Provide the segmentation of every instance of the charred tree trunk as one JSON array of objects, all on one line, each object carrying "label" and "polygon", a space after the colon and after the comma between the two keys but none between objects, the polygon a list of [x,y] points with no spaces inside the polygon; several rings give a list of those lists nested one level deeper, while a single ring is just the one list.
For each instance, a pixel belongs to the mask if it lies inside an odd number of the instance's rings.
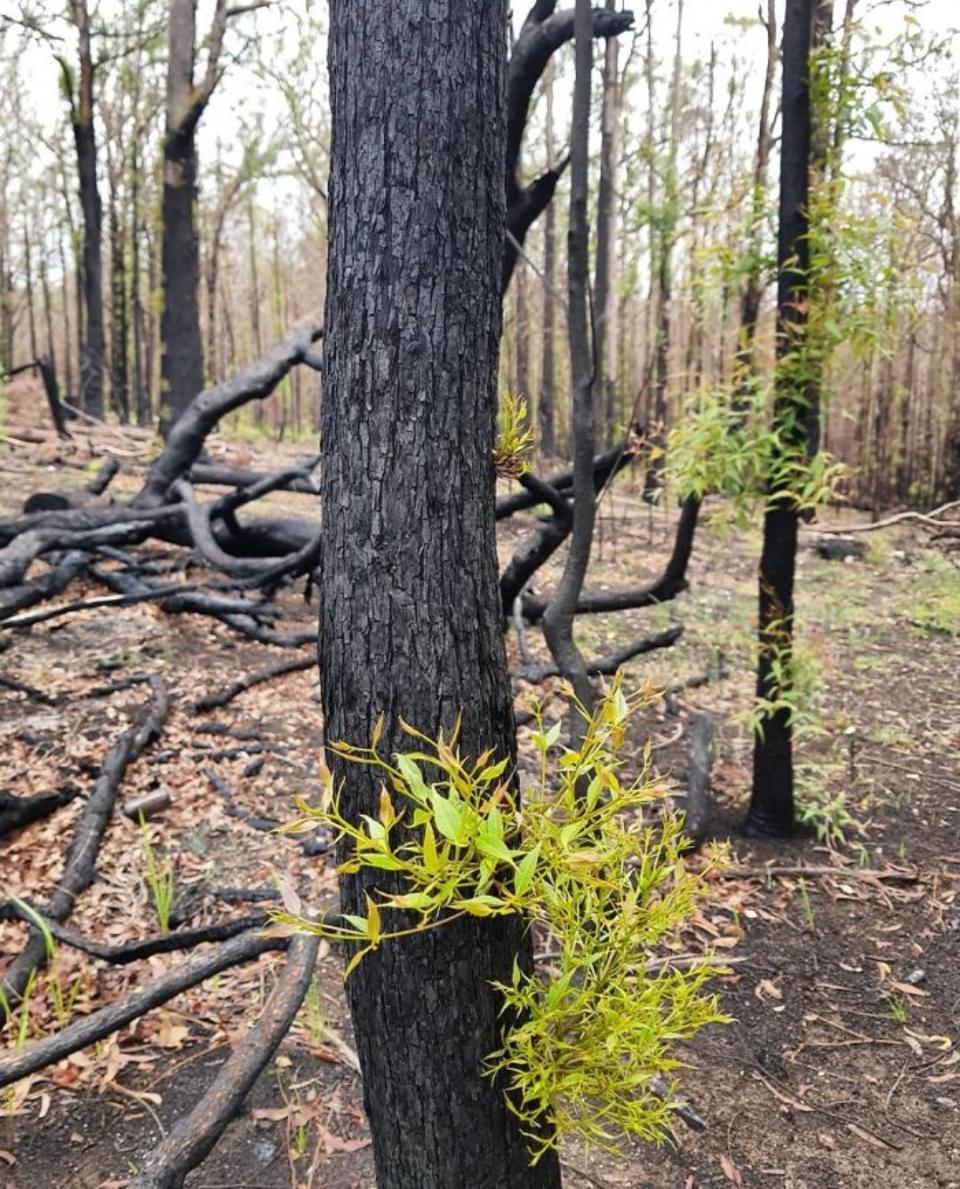
[{"label": "charred tree trunk", "polygon": [[24,223],[24,255],[25,277],[25,293],[27,305],[29,348],[31,358],[36,359],[39,355],[36,317],[32,259],[33,253],[28,221],[25,216]]},{"label": "charred tree trunk", "polygon": [[58,257],[61,270],[61,298],[64,326],[63,342],[64,346],[64,380],[68,397],[74,394],[74,380],[72,346],[72,335],[70,317],[70,297],[69,293],[67,259],[63,241],[62,226],[58,231]]},{"label": "charred tree trunk", "polygon": [[737,396],[742,406],[753,380],[754,345],[763,294],[763,226],[770,155],[773,143],[770,108],[778,57],[776,13],[775,0],[767,0],[767,10],[764,23],[767,35],[767,56],[760,112],[750,217],[750,266],[741,295],[740,310],[740,331],[736,360],[737,373],[735,377]]},{"label": "charred tree trunk", "polygon": [[129,331],[125,232],[117,188],[111,183],[109,198],[111,325],[111,402],[115,412],[122,423],[128,423],[130,418],[128,357]]},{"label": "charred tree trunk", "polygon": [[71,16],[78,32],[79,70],[76,95],[74,94],[72,73],[64,62],[63,73],[70,102],[70,113],[76,151],[83,229],[82,270],[85,322],[81,341],[80,364],[80,406],[91,416],[102,418],[104,413],[103,384],[104,329],[103,318],[101,241],[102,235],[102,208],[97,175],[97,150],[94,117],[94,67],[91,47],[89,15],[86,0],[71,0]]},{"label": "charred tree trunk", "polygon": [[[816,432],[818,393],[811,392],[805,366],[795,364],[796,353],[805,354],[810,255],[808,215],[812,140],[812,114],[810,75],[815,16],[824,6],[815,0],[787,0],[783,35],[782,132],[779,200],[777,350],[778,362],[775,416],[780,420],[787,450],[809,445]],[[769,492],[759,572],[757,699],[780,700],[780,694],[789,693],[794,623],[794,584],[799,513],[785,495],[774,488]],[[744,832],[757,836],[786,836],[792,832],[794,817],[792,731],[790,707],[786,705],[767,715],[755,737],[752,797]]]},{"label": "charred tree trunk", "polygon": [[170,0],[169,21],[166,130],[164,149],[162,268],[164,298],[161,325],[161,424],[164,435],[204,385],[204,367],[199,308],[199,241],[195,218],[198,161],[195,128],[209,97],[194,87],[194,72],[196,29],[196,0]]},{"label": "charred tree trunk", "polygon": [[[466,0],[434,10],[416,0],[331,0],[329,47],[333,128],[322,450],[324,518],[320,665],[326,738],[368,741],[379,713],[386,714],[382,751],[407,750],[410,741],[397,727],[400,716],[429,734],[449,729],[462,712],[461,748],[469,756],[489,747],[511,756],[516,744],[498,602],[492,472],[504,217],[503,109],[506,0]],[[524,1139],[499,1087],[481,1075],[483,1057],[499,1045],[498,999],[489,981],[509,977],[515,955],[530,963],[530,942],[518,921],[467,918],[445,927],[386,944],[362,960],[347,982],[371,1125],[378,1183],[384,1189],[448,1189],[482,1182],[503,1189],[559,1186],[558,1162],[549,1153],[531,1170]],[[371,769],[343,763],[329,751],[346,816],[376,812],[380,783]],[[369,881],[358,874],[342,878],[343,910],[362,912]]]},{"label": "charred tree trunk", "polygon": [[[618,39],[610,38],[605,43],[604,54],[601,129],[600,170],[597,197],[597,241],[594,290],[595,355],[598,373],[595,386],[598,398],[601,435],[610,443],[618,432],[616,421],[617,350],[616,247],[617,182],[620,117],[618,59]],[[606,0],[606,10],[615,10],[615,0]]]},{"label": "charred tree trunk", "polygon": [[[544,226],[543,343],[538,418],[541,451],[549,458],[556,454],[556,388],[554,343],[556,320],[556,307],[554,293],[556,270],[556,216],[554,204],[547,205]],[[556,169],[553,90],[554,68],[552,63],[548,66],[545,78],[546,117],[545,134],[548,171]]]},{"label": "charred tree trunk", "polygon": [[593,691],[585,660],[573,639],[573,621],[590,558],[595,520],[595,495],[593,482],[595,426],[593,395],[594,376],[588,310],[589,227],[588,220],[589,164],[589,129],[592,57],[589,0],[577,0],[575,48],[576,64],[571,135],[571,187],[568,241],[568,291],[574,461],[573,490],[574,504],[570,546],[562,576],[543,620],[544,636],[560,672],[571,683],[580,705],[589,712],[593,708]]}]

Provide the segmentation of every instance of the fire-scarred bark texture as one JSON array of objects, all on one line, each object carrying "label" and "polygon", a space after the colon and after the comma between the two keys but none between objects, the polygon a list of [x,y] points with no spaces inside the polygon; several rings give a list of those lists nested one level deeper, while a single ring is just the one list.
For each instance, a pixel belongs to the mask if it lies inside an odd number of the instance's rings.
[{"label": "fire-scarred bark texture", "polygon": [[[400,717],[429,734],[450,729],[462,713],[461,749],[467,756],[491,747],[512,754],[515,740],[498,600],[492,465],[500,311],[499,288],[504,228],[504,85],[506,16],[504,0],[394,0],[331,0],[329,45],[333,127],[322,452],[323,568],[320,631],[320,667],[327,740],[368,741],[378,714],[385,713],[384,751],[409,750],[413,741],[397,728]],[[509,978],[515,953],[529,962],[529,944],[517,922],[466,919],[406,940],[387,942],[361,962],[347,983],[363,1072],[379,1185],[391,1189],[527,1189],[559,1185],[558,1163],[550,1156],[530,1170],[524,1142],[499,1088],[481,1075],[482,1059],[499,1045],[498,999],[490,980]],[[330,754],[347,816],[376,812],[380,783],[372,770],[339,762]],[[344,911],[364,914],[364,879],[350,875],[341,885]]]}]

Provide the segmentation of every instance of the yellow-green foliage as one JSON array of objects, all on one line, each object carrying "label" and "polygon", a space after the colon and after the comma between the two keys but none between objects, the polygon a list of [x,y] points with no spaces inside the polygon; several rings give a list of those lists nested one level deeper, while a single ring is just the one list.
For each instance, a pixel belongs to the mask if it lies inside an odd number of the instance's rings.
[{"label": "yellow-green foliage", "polygon": [[[628,699],[618,678],[591,717],[577,749],[561,745],[559,723],[547,729],[538,715],[533,741],[540,754],[539,775],[518,806],[506,761],[486,753],[469,762],[456,751],[456,738],[432,740],[401,722],[418,749],[386,761],[377,750],[382,719],[369,748],[333,744],[343,759],[380,768],[383,778],[378,819],[367,816],[355,823],[343,818],[329,777],[321,809],[297,802],[305,817],[292,828],[315,828],[318,818],[350,845],[343,872],[370,868],[403,874],[404,891],[367,896],[367,915],[317,923],[301,919],[296,901],[274,915],[280,924],[359,944],[346,973],[368,952],[389,939],[444,924],[461,917],[519,914],[548,932],[559,955],[547,981],[515,967],[510,985],[497,984],[508,1021],[501,1049],[489,1055],[486,1073],[498,1077],[530,1140],[533,1162],[558,1139],[573,1133],[602,1146],[615,1145],[628,1133],[653,1142],[666,1136],[670,1105],[650,1089],[653,1079],[678,1067],[670,1045],[723,1018],[705,985],[718,970],[707,960],[699,968],[645,973],[649,948],[673,933],[693,908],[703,882],[682,863],[680,821],[666,811],[646,822],[643,810],[664,796],[651,779],[646,758],[638,776],[622,780],[620,753],[630,716],[653,695],[648,691]],[[421,914],[413,928],[390,928],[388,915],[401,909]]]},{"label": "yellow-green foliage", "polygon": [[804,442],[792,442],[791,410],[784,411],[774,418],[770,410],[772,393],[757,384],[735,396],[730,389],[720,388],[701,393],[667,436],[667,476],[681,498],[714,494],[729,498],[736,520],[749,524],[758,502],[783,503],[801,513],[838,500],[846,469],[821,450],[808,459]]},{"label": "yellow-green foliage", "polygon": [[495,470],[498,477],[507,478],[516,478],[530,470],[529,456],[534,444],[534,437],[529,427],[528,402],[522,397],[505,394],[501,399],[498,414],[497,437],[493,452]]}]

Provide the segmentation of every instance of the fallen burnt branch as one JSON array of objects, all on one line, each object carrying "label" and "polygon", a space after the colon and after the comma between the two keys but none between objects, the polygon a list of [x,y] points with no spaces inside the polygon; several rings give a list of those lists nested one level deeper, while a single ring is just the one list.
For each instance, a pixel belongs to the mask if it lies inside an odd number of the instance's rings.
[{"label": "fallen burnt branch", "polygon": [[530,494],[553,508],[553,515],[542,523],[516,551],[500,578],[500,594],[504,618],[513,613],[514,606],[531,578],[551,557],[570,534],[573,523],[573,510],[565,497],[547,482],[527,473],[519,481]]},{"label": "fallen burnt branch", "polygon": [[[621,444],[596,456],[594,462],[594,484],[597,491],[601,490],[611,477],[633,460],[637,453],[627,444]],[[526,487],[521,491],[498,498],[496,502],[496,520],[506,519],[518,512],[531,509],[546,501],[543,496]],[[570,493],[573,485],[573,468],[565,468],[552,473],[540,481],[561,493]]]},{"label": "fallen burnt branch", "polygon": [[152,1010],[216,974],[273,950],[286,949],[289,938],[269,935],[255,929],[241,934],[213,950],[192,957],[167,972],[148,981],[126,997],[75,1021],[57,1033],[0,1057],[0,1087],[7,1086],[107,1037]]},{"label": "fallen burnt branch", "polygon": [[26,628],[67,614],[106,607],[119,607],[133,605],[143,602],[161,600],[175,594],[202,590],[199,584],[170,583],[141,592],[95,597],[89,599],[77,600],[44,610],[8,618],[2,625],[7,628]]},{"label": "fallen burnt branch", "polygon": [[[234,628],[239,620],[255,629],[259,619],[277,619],[280,614],[278,609],[266,603],[254,602],[240,598],[227,598],[218,594],[210,594],[179,587],[176,593],[164,595],[162,586],[153,586],[130,574],[117,571],[91,568],[89,573],[100,583],[120,594],[142,596],[137,601],[153,598],[157,599],[164,611],[171,613],[192,613],[208,615]],[[247,635],[245,628],[235,628]]]},{"label": "fallen burnt branch", "polygon": [[842,526],[810,524],[800,526],[818,534],[841,535],[872,532],[907,522],[916,523],[928,529],[939,530],[956,525],[960,528],[960,522],[948,522],[940,519],[946,512],[960,508],[960,501],[953,501],[939,506],[926,514],[913,511],[906,511],[881,520],[869,523]]},{"label": "fallen burnt branch", "polygon": [[82,790],[77,786],[69,785],[55,792],[22,797],[0,792],[0,837],[50,815],[76,798]]},{"label": "fallen burnt branch", "polygon": [[916,883],[921,879],[917,871],[904,871],[892,868],[882,870],[860,867],[838,867],[826,865],[801,865],[781,866],[772,865],[751,867],[743,866],[718,867],[715,875],[721,879],[759,878],[767,880],[780,877],[801,878],[836,878],[846,880],[875,880],[883,882]]},{"label": "fallen burnt branch", "polygon": [[[578,599],[575,614],[588,614],[610,612],[654,606],[671,600],[689,588],[686,574],[693,544],[700,503],[691,497],[683,503],[672,554],[662,575],[650,586],[616,591],[586,592]],[[550,600],[526,593],[522,600],[524,617],[534,624],[541,621]]]},{"label": "fallen burnt branch", "polygon": [[152,507],[163,502],[173,483],[184,475],[197,463],[207,436],[224,416],[252,400],[268,397],[292,368],[303,361],[323,333],[319,321],[308,321],[292,331],[265,356],[222,383],[196,397],[172,426],[163,452],[151,466],[145,485],[134,501],[136,507]]},{"label": "fallen burnt branch", "polygon": [[286,965],[260,1017],[233,1051],[193,1111],[178,1122],[148,1156],[139,1175],[128,1183],[128,1189],[180,1189],[187,1174],[201,1163],[211,1151],[283,1040],[293,1022],[310,986],[320,946],[320,938],[315,935],[301,935],[290,940]]},{"label": "fallen burnt branch", "polygon": [[60,704],[60,697],[48,694],[44,691],[30,685],[8,675],[0,674],[0,688],[4,688],[12,692],[24,694],[29,700],[37,702],[43,705],[54,706]]},{"label": "fallen burnt branch", "polygon": [[278,829],[283,824],[275,819],[261,817],[257,815],[248,813],[237,804],[232,790],[225,780],[217,772],[210,768],[204,768],[204,774],[214,788],[224,801],[224,807],[227,815],[246,824],[257,831],[269,833]]},{"label": "fallen burnt branch", "polygon": [[38,577],[0,591],[0,620],[10,617],[27,608],[61,593],[85,568],[88,562],[88,555],[82,551],[68,552],[53,564],[48,572]]},{"label": "fallen burnt branch", "polygon": [[[274,478],[270,475],[241,469],[197,463],[189,471],[188,478],[193,485],[230,487],[240,490],[258,487],[265,482]],[[310,474],[316,462],[312,459],[305,461],[290,472],[283,472],[283,478],[278,482],[273,482],[269,490],[281,490],[286,492],[319,496],[320,488]]]},{"label": "fallen burnt branch", "polygon": [[296,658],[279,662],[267,668],[245,676],[218,691],[204,696],[195,703],[194,708],[198,713],[225,706],[242,693],[264,682],[295,672],[304,671],[314,667],[317,663],[316,656]]},{"label": "fallen burnt branch", "polygon": [[264,926],[268,919],[267,914],[260,913],[208,925],[174,931],[158,936],[112,946],[94,941],[46,916],[40,906],[10,904],[3,914],[5,919],[18,918],[28,923],[37,923],[37,918],[54,939],[63,944],[113,965],[124,965],[156,955],[184,951],[205,943],[222,942],[253,929]]},{"label": "fallen burnt branch", "polygon": [[[88,797],[67,852],[63,873],[45,907],[45,915],[54,922],[63,923],[71,913],[77,897],[94,882],[97,855],[112,814],[119,789],[127,769],[159,734],[167,717],[169,702],[165,687],[155,677],[151,682],[151,694],[137,721],[121,734],[108,751],[101,771]],[[21,997],[32,973],[44,965],[48,957],[46,940],[38,928],[30,926],[22,952],[9,966],[0,985],[0,1008],[6,1015]]]},{"label": "fallen burnt branch", "polygon": [[[612,675],[617,672],[622,665],[637,656],[652,651],[672,646],[682,634],[683,630],[682,626],[675,626],[663,632],[636,642],[612,653],[587,661],[586,667],[589,676]],[[531,684],[538,684],[551,677],[560,676],[560,671],[555,664],[547,664],[540,666],[526,667],[516,671],[515,676]]]}]

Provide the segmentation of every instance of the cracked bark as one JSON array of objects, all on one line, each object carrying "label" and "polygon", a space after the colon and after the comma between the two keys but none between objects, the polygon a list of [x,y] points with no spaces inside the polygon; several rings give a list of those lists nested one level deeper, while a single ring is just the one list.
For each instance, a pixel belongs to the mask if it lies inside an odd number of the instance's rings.
[{"label": "cracked bark", "polygon": [[[465,755],[491,747],[513,755],[515,740],[498,596],[492,463],[504,221],[505,0],[471,0],[429,9],[417,1],[331,0],[329,45],[333,127],[322,450],[323,570],[320,628],[320,667],[327,740],[367,741],[379,712],[385,712],[384,752],[409,746],[397,725],[399,716],[433,735],[463,714],[461,746]],[[461,1185],[524,1189],[559,1185],[558,1161],[549,1155],[531,1170],[524,1141],[500,1089],[480,1074],[483,1058],[499,1044],[498,999],[489,981],[508,977],[516,953],[529,963],[531,950],[518,920],[469,920],[385,945],[362,961],[346,983],[362,1067],[379,1185],[388,1189],[449,1189]],[[380,785],[373,772],[330,757],[347,815],[376,811]],[[344,910],[363,912],[364,878],[352,874],[341,884]]]}]

